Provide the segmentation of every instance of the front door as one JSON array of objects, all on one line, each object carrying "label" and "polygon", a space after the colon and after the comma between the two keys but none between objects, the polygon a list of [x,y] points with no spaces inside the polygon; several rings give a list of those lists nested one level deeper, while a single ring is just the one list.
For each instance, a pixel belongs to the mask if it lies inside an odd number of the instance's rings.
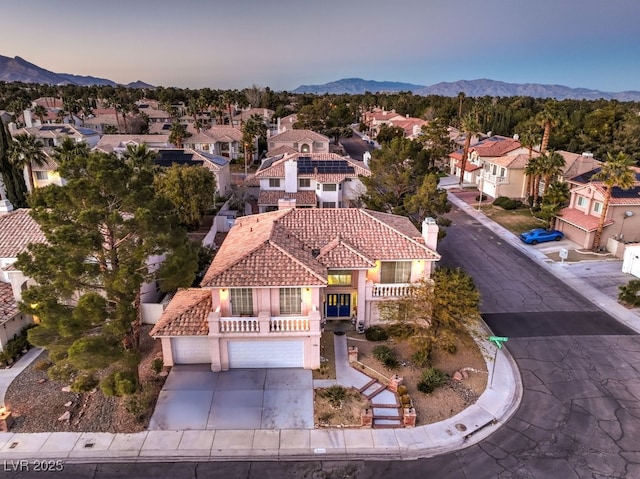
[{"label": "front door", "polygon": [[326,315],[328,318],[345,317],[349,317],[351,314],[350,303],[351,295],[349,294],[339,293],[341,294],[327,294],[326,299]]}]

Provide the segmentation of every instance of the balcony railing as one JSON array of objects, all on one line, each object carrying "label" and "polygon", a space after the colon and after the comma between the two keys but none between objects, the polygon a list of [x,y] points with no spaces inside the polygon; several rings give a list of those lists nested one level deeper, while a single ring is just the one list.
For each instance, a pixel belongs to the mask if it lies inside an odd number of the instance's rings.
[{"label": "balcony railing", "polygon": [[504,177],[488,173],[488,172],[484,171],[483,174],[483,180],[495,184],[503,184],[508,183],[508,181],[507,177]]},{"label": "balcony railing", "polygon": [[310,331],[310,326],[309,319],[305,317],[272,317],[270,321],[270,332],[280,332],[303,331]]},{"label": "balcony railing", "polygon": [[384,284],[378,283],[373,285],[372,293],[372,297],[403,297],[408,295],[410,291],[410,283]]},{"label": "balcony railing", "polygon": [[252,317],[253,318],[233,317],[226,317],[224,318],[220,318],[219,325],[220,323],[220,332],[230,333],[231,332],[259,332],[259,323],[258,318]]},{"label": "balcony railing", "polygon": [[268,331],[261,331],[259,318],[255,317],[224,317],[219,319],[219,331],[222,333],[261,333],[298,332],[311,331],[309,317],[273,317],[269,318]]}]

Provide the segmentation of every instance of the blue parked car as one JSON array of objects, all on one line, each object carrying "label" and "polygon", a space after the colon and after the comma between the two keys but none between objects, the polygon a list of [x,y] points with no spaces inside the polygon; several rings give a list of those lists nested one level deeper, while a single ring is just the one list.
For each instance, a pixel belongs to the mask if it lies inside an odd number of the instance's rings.
[{"label": "blue parked car", "polygon": [[522,241],[528,244],[535,245],[539,243],[551,241],[560,241],[564,236],[563,232],[556,230],[547,230],[543,228],[537,228],[520,234],[519,236]]}]

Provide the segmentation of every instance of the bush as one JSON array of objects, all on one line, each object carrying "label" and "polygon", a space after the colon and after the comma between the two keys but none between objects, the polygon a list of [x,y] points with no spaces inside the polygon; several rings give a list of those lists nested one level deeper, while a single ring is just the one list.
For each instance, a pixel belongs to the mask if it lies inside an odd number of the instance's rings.
[{"label": "bush", "polygon": [[383,364],[386,368],[391,369],[397,369],[399,365],[399,362],[395,352],[389,347],[384,345],[380,345],[375,347],[373,351],[373,356]]},{"label": "bush", "polygon": [[342,386],[338,385],[334,385],[325,389],[321,394],[321,396],[328,399],[332,407],[337,408],[341,408],[342,402],[345,398],[347,393],[346,389]]},{"label": "bush", "polygon": [[98,385],[99,381],[92,375],[87,373],[82,374],[78,375],[71,385],[71,390],[75,392],[80,393],[90,391],[94,389]]},{"label": "bush", "polygon": [[397,389],[397,393],[399,396],[403,396],[407,394],[408,392],[408,388],[404,385],[400,385]]},{"label": "bush", "polygon": [[503,196],[496,198],[493,202],[493,204],[502,208],[506,210],[513,210],[524,206],[521,201],[513,199]]},{"label": "bush", "polygon": [[481,195],[476,195],[475,200],[476,201],[485,201],[487,200],[487,196],[483,194]]},{"label": "bush", "polygon": [[640,306],[640,295],[637,293],[640,293],[640,279],[631,279],[627,285],[622,285],[618,287],[619,289],[618,300],[623,303],[632,307],[636,307]]},{"label": "bush", "polygon": [[372,326],[365,331],[365,336],[367,340],[372,341],[382,341],[388,339],[388,335],[385,329],[379,326]]},{"label": "bush", "polygon": [[33,368],[38,371],[47,371],[53,364],[50,360],[44,359],[35,362]]},{"label": "bush", "polygon": [[118,371],[110,374],[104,378],[100,384],[100,388],[105,396],[127,396],[135,393],[137,389],[137,380],[135,374],[131,371]]},{"label": "bush", "polygon": [[125,404],[126,410],[134,417],[137,422],[143,422],[147,415],[151,413],[154,402],[154,396],[152,392],[141,391],[143,392],[132,395],[128,398]]},{"label": "bush", "polygon": [[152,361],[151,366],[151,368],[154,373],[159,374],[162,370],[164,365],[163,363],[163,359],[161,358],[156,358]]},{"label": "bush", "polygon": [[417,367],[422,368],[426,368],[430,366],[431,362],[431,355],[429,349],[420,349],[413,354],[411,358],[413,362]]},{"label": "bush", "polygon": [[403,407],[406,408],[411,406],[411,400],[409,395],[407,394],[400,396],[400,401]]},{"label": "bush", "polygon": [[421,392],[428,394],[432,393],[436,389],[441,386],[445,384],[447,377],[445,373],[438,369],[431,367],[424,371],[420,380],[417,384],[417,389]]},{"label": "bush", "polygon": [[65,361],[61,361],[54,364],[49,368],[47,373],[50,379],[56,381],[64,381],[62,382],[70,381],[76,371],[69,363]]}]

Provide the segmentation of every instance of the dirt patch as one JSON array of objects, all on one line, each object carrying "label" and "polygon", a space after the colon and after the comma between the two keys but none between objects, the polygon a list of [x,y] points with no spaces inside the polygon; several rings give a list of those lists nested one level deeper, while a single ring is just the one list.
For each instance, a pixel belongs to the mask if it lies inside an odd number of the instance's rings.
[{"label": "dirt patch", "polygon": [[[349,335],[348,342],[349,346],[358,346],[360,370],[366,374],[381,380],[380,376],[388,378],[396,374],[403,378],[403,384],[407,387],[410,398],[417,415],[416,425],[423,425],[441,421],[459,413],[474,403],[486,388],[487,376],[486,362],[476,342],[469,335],[458,339],[456,355],[439,350],[434,354],[431,365],[441,370],[449,376],[445,385],[428,394],[418,391],[417,386],[424,369],[417,366],[411,360],[415,348],[407,342],[394,339],[378,342],[358,341],[362,336]],[[384,365],[373,357],[373,349],[382,343],[394,350],[400,362],[400,366],[394,370],[385,369]],[[465,370],[467,377],[459,381],[452,379],[455,371]],[[378,373],[372,374],[372,370]]]},{"label": "dirt patch", "polygon": [[336,374],[334,346],[334,335],[332,331],[324,331],[321,336],[320,343],[320,368],[313,370],[312,375],[313,379],[336,379]]},{"label": "dirt patch", "polygon": [[368,400],[357,391],[351,388],[344,388],[337,386],[343,390],[345,395],[342,400],[332,402],[328,393],[329,388],[319,388],[314,390],[314,422],[317,427],[361,427],[361,415],[364,410],[370,406]]},{"label": "dirt patch", "polygon": [[[15,421],[10,431],[27,433],[44,432],[93,432],[132,433],[146,430],[160,390],[166,378],[153,372],[150,365],[155,357],[161,357],[161,345],[159,341],[154,341],[148,334],[151,326],[143,326],[141,333],[141,350],[143,358],[139,368],[142,391],[139,395],[121,398],[104,396],[99,389],[91,393],[79,394],[62,390],[69,384],[50,380],[44,367],[48,357],[46,350],[10,384],[5,397],[5,402]],[[68,410],[69,420],[59,420]]]}]

